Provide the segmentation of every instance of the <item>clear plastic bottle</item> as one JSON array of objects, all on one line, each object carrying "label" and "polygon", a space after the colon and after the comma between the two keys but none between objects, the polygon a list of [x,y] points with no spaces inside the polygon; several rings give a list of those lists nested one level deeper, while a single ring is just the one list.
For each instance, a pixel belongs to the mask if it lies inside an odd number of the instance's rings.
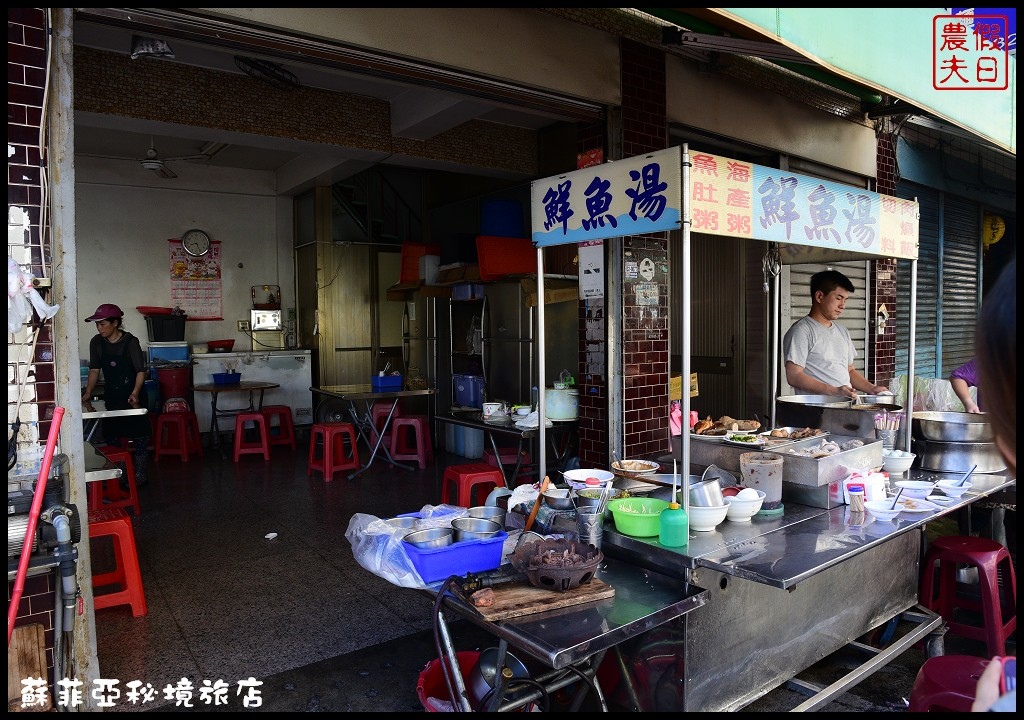
[{"label": "clear plastic bottle", "polygon": [[659,515],[659,542],[668,547],[685,547],[688,543],[688,517],[684,508],[678,502],[671,502],[668,507]]},{"label": "clear plastic bottle", "polygon": [[539,390],[537,386],[533,386],[531,392],[531,411],[537,411],[539,404]]}]

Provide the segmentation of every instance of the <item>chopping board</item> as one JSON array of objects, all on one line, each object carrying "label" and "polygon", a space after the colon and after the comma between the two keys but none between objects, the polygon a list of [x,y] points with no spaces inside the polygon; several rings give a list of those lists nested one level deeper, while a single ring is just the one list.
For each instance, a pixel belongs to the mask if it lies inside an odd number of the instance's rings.
[{"label": "chopping board", "polygon": [[44,703],[28,708],[21,707],[21,680],[29,678],[42,678],[45,682],[48,677],[44,628],[42,624],[34,623],[14,628],[8,650],[8,712],[39,711],[50,711],[52,707],[50,693],[47,693]]},{"label": "chopping board", "polygon": [[509,583],[494,587],[495,603],[488,607],[474,607],[485,620],[492,621],[502,620],[546,611],[613,597],[615,593],[615,588],[594,577],[587,584],[562,592],[539,588],[527,583]]}]

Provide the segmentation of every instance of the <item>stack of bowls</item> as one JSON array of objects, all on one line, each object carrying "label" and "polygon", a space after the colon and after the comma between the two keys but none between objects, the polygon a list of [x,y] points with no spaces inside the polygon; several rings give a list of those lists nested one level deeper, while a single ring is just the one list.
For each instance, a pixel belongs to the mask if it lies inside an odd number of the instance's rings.
[{"label": "stack of bowls", "polygon": [[468,540],[486,540],[494,537],[502,531],[502,526],[497,522],[483,518],[465,516],[452,520],[452,527],[455,542],[460,542]]},{"label": "stack of bowls", "polygon": [[690,529],[699,532],[712,532],[726,517],[730,507],[725,502],[720,479],[716,477],[689,484],[689,502],[688,517]]}]

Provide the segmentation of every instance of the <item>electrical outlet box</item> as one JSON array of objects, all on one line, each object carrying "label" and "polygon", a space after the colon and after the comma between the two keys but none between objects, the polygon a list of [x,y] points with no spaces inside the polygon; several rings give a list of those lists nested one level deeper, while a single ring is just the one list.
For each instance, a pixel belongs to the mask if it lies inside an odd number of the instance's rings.
[{"label": "electrical outlet box", "polygon": [[237,325],[238,331],[243,332],[250,332],[251,330],[250,321],[246,320],[238,320]]}]

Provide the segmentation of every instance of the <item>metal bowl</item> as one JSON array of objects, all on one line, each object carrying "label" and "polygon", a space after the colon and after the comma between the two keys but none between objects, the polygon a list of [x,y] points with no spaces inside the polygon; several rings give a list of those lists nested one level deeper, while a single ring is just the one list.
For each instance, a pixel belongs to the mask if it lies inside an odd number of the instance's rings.
[{"label": "metal bowl", "polygon": [[856,400],[858,404],[889,406],[897,406],[896,395],[886,394],[858,394]]},{"label": "metal bowl", "polygon": [[397,517],[391,518],[386,521],[388,524],[397,528],[406,529],[410,530],[415,527],[418,521],[418,517],[411,516]]},{"label": "metal bowl", "polygon": [[984,415],[956,412],[932,412],[914,412],[912,416],[912,434],[915,439],[939,442],[994,442],[994,433],[990,424]]},{"label": "metal bowl", "polygon": [[779,402],[814,406],[839,408],[848,407],[852,404],[853,399],[845,396],[817,395],[792,395],[790,396],[779,396],[776,400]]},{"label": "metal bowl", "polygon": [[415,531],[408,534],[403,538],[404,541],[418,548],[424,549],[428,549],[444,547],[452,544],[454,532],[453,528],[431,528]]},{"label": "metal bowl", "polygon": [[486,506],[478,506],[469,508],[466,514],[470,517],[491,520],[498,523],[504,528],[506,513],[506,509],[498,506],[484,505]]},{"label": "metal bowl", "polygon": [[546,504],[554,509],[565,510],[573,508],[573,502],[570,496],[570,489],[553,488],[548,490],[543,493],[543,497]]},{"label": "metal bowl", "polygon": [[468,540],[481,540],[490,539],[502,531],[502,525],[492,520],[467,516],[454,519],[451,523],[455,542],[460,542]]},{"label": "metal bowl", "polygon": [[711,478],[689,485],[689,501],[691,506],[706,507],[718,507],[725,506],[725,502],[720,481],[718,478]]}]

